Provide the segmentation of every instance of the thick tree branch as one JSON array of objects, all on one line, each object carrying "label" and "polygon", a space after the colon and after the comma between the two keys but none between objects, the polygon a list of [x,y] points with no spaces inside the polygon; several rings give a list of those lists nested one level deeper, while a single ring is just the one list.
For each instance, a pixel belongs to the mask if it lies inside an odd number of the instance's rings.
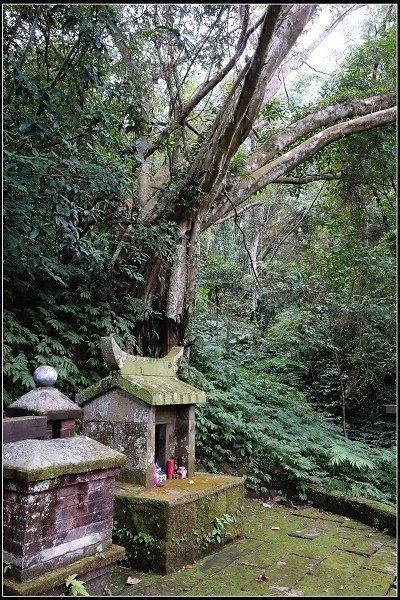
[{"label": "thick tree branch", "polygon": [[316,134],[298,146],[252,173],[253,181],[244,183],[236,191],[239,196],[249,195],[261,189],[266,185],[273,182],[284,174],[289,172],[322,149],[333,142],[344,137],[391,123],[396,120],[397,111],[397,107],[392,107],[387,109],[378,111],[371,114],[332,126],[323,131]]},{"label": "thick tree branch", "polygon": [[372,113],[372,112],[392,107],[396,104],[396,94],[390,93],[360,100],[348,101],[329,106],[312,113],[281,130],[272,136],[261,146],[247,158],[244,170],[245,175],[250,175],[263,164],[265,164],[275,156],[300,139],[311,132],[351,116],[360,116]]},{"label": "thick tree branch", "polygon": [[[262,157],[266,162],[261,166],[253,170],[246,179],[240,179],[231,189],[230,194],[235,200],[236,208],[256,192],[262,189],[267,185],[275,182],[311,157],[323,148],[335,141],[344,137],[391,123],[396,120],[397,107],[391,107],[342,123],[330,127],[316,134],[307,140],[276,159],[267,161],[269,157],[267,153]],[[209,213],[204,226],[205,229],[225,216],[231,208],[227,202],[219,202],[217,207]],[[275,145],[275,152],[271,152],[272,156],[277,154],[278,150]],[[275,136],[276,142],[280,142],[279,137]],[[256,163],[252,162],[252,166],[256,168]]]},{"label": "thick tree branch", "polygon": [[364,4],[355,4],[347,6],[340,15],[334,18],[332,22],[328,24],[318,37],[312,42],[301,52],[298,55],[287,58],[282,64],[282,66],[274,76],[269,84],[264,97],[263,105],[267,104],[275,95],[282,85],[282,83],[289,74],[299,68],[308,58],[312,53],[332,32],[339,24],[344,19],[352,12],[364,6]]}]

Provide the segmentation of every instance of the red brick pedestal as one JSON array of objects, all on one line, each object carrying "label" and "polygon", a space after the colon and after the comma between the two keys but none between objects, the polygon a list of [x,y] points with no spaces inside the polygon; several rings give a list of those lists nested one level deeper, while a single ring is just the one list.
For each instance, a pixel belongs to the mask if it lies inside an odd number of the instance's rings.
[{"label": "red brick pedestal", "polygon": [[[76,573],[77,561],[89,581],[91,570],[99,571],[99,576],[109,572],[113,562],[122,558],[125,549],[112,546],[113,505],[115,478],[125,459],[123,455],[89,438],[81,436],[63,439],[44,440],[27,440],[5,444],[3,462],[4,471],[3,500],[4,504],[3,559],[11,564],[12,568],[7,574],[12,578],[4,582],[8,590],[14,589],[13,595],[26,595],[38,586],[38,577],[43,587],[50,582],[50,588],[54,587],[54,573],[58,570],[65,576],[65,567],[69,566],[68,573],[61,582],[70,574]],[[87,569],[89,562],[93,568]],[[47,590],[42,589],[40,596]],[[101,551],[96,550],[101,544]],[[65,586],[61,593],[66,592]],[[23,594],[17,592],[23,590]]]}]

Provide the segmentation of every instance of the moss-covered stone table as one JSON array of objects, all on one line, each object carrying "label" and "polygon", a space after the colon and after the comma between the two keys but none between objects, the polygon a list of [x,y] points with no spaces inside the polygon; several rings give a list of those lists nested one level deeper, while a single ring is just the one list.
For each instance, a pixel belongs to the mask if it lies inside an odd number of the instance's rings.
[{"label": "moss-covered stone table", "polygon": [[169,573],[180,568],[212,551],[223,542],[230,541],[243,534],[244,482],[242,478],[202,473],[196,473],[194,478],[167,481],[163,487],[154,487],[150,489],[140,486],[119,481],[116,485],[114,504],[114,541],[123,545],[131,559],[132,564],[144,569],[160,573]]}]

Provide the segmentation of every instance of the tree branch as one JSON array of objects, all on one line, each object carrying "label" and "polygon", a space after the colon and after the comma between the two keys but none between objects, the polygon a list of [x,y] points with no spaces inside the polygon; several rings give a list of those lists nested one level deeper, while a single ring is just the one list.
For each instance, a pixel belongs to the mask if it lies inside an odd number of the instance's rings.
[{"label": "tree branch", "polygon": [[[299,138],[305,133],[299,124],[307,120],[308,124],[304,129],[310,130],[314,129],[312,117],[318,116],[319,113],[307,117],[274,136],[264,145],[269,151],[261,152],[261,148],[248,159],[248,173],[246,178],[238,178],[236,185],[232,186],[230,193],[235,199],[236,206],[240,205],[256,192],[262,189],[267,185],[274,182],[315,154],[324,147],[341,138],[391,123],[396,120],[397,107],[392,107],[332,126],[318,133],[278,158],[271,160],[280,150]],[[218,221],[225,216],[230,209],[229,204],[221,201],[209,214],[205,228]],[[372,101],[382,97],[376,97],[356,103],[351,103],[353,112],[357,109],[365,110],[368,105],[372,110],[377,105]],[[337,120],[332,106],[320,112],[329,111],[322,120],[321,113],[315,121],[318,129],[325,119]],[[394,95],[386,95],[382,104],[390,103],[395,100]],[[255,155],[263,163],[258,169]],[[296,133],[296,126],[300,128],[300,133]]]},{"label": "tree branch", "polygon": [[335,141],[344,137],[391,123],[396,120],[397,111],[397,107],[394,107],[383,110],[342,123],[333,126],[328,128],[324,131],[316,134],[298,146],[252,173],[254,180],[243,187],[242,190],[247,189],[247,198],[250,194],[262,189],[266,185],[275,181],[284,174],[289,172],[323,148]]},{"label": "tree branch", "polygon": [[232,218],[236,215],[238,216],[239,215],[251,208],[262,205],[262,202],[258,201],[244,205],[246,206],[242,206],[237,210],[235,206],[234,205],[235,210],[232,209],[232,212],[230,212],[225,216],[214,223],[212,224],[220,224]]},{"label": "tree branch", "polygon": [[316,181],[325,180],[338,180],[342,178],[342,172],[337,173],[315,174],[306,175],[302,177],[279,177],[274,183],[284,184],[301,185]]},{"label": "tree branch", "polygon": [[248,18],[244,20],[241,33],[236,51],[234,55],[226,65],[210,80],[198,88],[190,99],[184,106],[177,116],[177,122],[182,123],[188,115],[199,103],[232,69],[244,51],[249,37],[260,25],[263,21],[264,15],[257,20],[257,21],[245,34],[243,31],[243,27],[248,23]]},{"label": "tree branch", "polygon": [[289,146],[297,141],[304,136],[315,130],[345,118],[358,115],[359,116],[369,114],[375,111],[393,107],[396,103],[396,94],[392,93],[370,97],[362,100],[348,101],[329,106],[311,113],[271,136],[267,141],[248,157],[244,169],[244,174],[249,175]]},{"label": "tree branch", "polygon": [[238,213],[234,204],[224,189],[223,193],[231,205],[234,212],[235,225],[238,228],[242,235],[243,243],[245,250],[248,255],[249,259],[249,264],[250,264],[254,279],[258,287],[260,287],[260,283],[257,274],[256,269],[254,265],[252,256],[247,246],[246,240],[244,232],[239,223],[238,218]]},{"label": "tree branch", "polygon": [[[282,239],[277,242],[277,244],[273,250],[272,254],[268,262],[268,264],[272,262],[279,249],[287,238],[295,231],[314,205],[319,197],[323,188],[323,184],[320,189],[310,205],[302,214],[301,216],[289,230]],[[279,233],[277,237],[279,237]]]},{"label": "tree branch", "polygon": [[309,46],[295,57],[288,58],[283,63],[279,71],[275,74],[266,90],[264,98],[263,105],[267,104],[275,95],[280,88],[285,78],[292,72],[300,67],[308,58],[312,53],[330,34],[339,24],[346,17],[353,11],[363,7],[365,4],[357,4],[349,6],[337,17],[329,24],[326,27],[316,39],[308,45]]}]

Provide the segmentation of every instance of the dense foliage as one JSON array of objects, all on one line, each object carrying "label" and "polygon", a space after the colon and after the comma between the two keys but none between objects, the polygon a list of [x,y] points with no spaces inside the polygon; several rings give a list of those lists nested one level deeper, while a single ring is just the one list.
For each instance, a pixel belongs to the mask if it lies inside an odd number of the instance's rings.
[{"label": "dense foliage", "polygon": [[337,420],[312,408],[303,393],[291,385],[284,383],[274,370],[279,366],[288,370],[294,366],[290,361],[261,359],[252,340],[245,341],[237,331],[228,348],[223,350],[203,334],[203,341],[194,344],[192,361],[198,368],[186,365],[182,367],[182,377],[192,384],[205,390],[207,394],[207,403],[196,412],[196,445],[199,458],[204,467],[212,472],[228,472],[245,476],[246,488],[267,494],[270,488],[280,486],[284,493],[289,481],[303,500],[307,497],[307,486],[312,482],[355,495],[365,496],[389,503],[395,503],[396,450],[393,443],[386,441],[387,447],[343,438]]},{"label": "dense foliage", "polygon": [[5,403],[10,402],[33,386],[32,374],[37,365],[51,363],[57,368],[67,394],[95,381],[104,370],[100,352],[100,336],[112,333],[127,347],[137,349],[139,341],[132,335],[136,322],[148,310],[132,293],[132,287],[141,277],[140,268],[154,249],[162,257],[172,237],[167,224],[130,228],[133,216],[127,199],[132,195],[132,159],[120,154],[122,135],[135,121],[135,101],[131,103],[132,85],[117,76],[109,77],[115,61],[106,39],[115,26],[116,13],[111,5],[61,5],[43,6],[25,5],[8,7],[5,21],[4,42],[5,101],[4,106],[4,257],[4,369]]}]

